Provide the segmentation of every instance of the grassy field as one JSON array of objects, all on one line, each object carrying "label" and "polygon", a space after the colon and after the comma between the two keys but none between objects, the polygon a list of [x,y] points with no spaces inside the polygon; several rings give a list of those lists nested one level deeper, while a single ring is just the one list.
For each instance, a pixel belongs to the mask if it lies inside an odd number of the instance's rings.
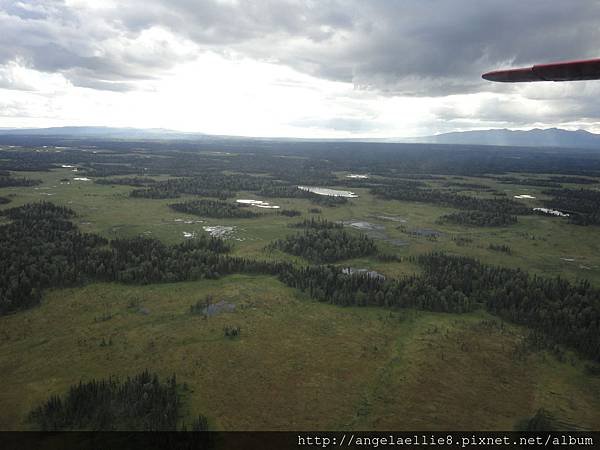
[{"label": "grassy field", "polygon": [[[220,280],[135,287],[112,284],[98,284],[49,292],[39,308],[0,318],[0,429],[27,429],[27,411],[52,394],[60,394],[77,381],[113,375],[125,376],[147,368],[166,376],[173,373],[190,387],[185,397],[188,416],[200,413],[207,415],[216,429],[486,429],[511,429],[518,419],[532,415],[540,407],[548,409],[564,420],[591,428],[600,421],[600,379],[585,375],[579,362],[561,364],[548,355],[537,353],[516,360],[515,347],[521,339],[522,330],[514,327],[485,326],[490,317],[482,312],[462,316],[411,311],[391,311],[373,308],[343,308],[315,302],[269,277],[230,276]],[[235,305],[235,310],[207,318],[189,313],[190,305],[209,294]],[[224,326],[240,326],[241,337],[233,340],[224,336]]]},{"label": "grassy field", "polygon": [[[216,429],[511,429],[517,420],[533,415],[538,408],[546,408],[563,421],[592,429],[600,422],[600,378],[587,375],[577,357],[561,363],[547,353],[533,353],[519,359],[515,352],[526,331],[513,326],[488,325],[492,317],[482,312],[457,315],[365,308],[343,308],[314,302],[302,293],[285,287],[273,278],[235,275],[218,280],[137,287],[114,284],[94,284],[75,288],[46,291],[41,307],[0,318],[0,429],[27,429],[27,411],[52,394],[61,394],[74,382],[113,375],[126,376],[146,368],[165,376],[175,373],[179,381],[187,383],[186,410],[189,417],[199,413],[207,415]],[[381,200],[371,196],[366,189],[351,189],[360,195],[344,206],[320,209],[327,220],[364,221],[383,226],[388,239],[405,241],[403,246],[379,239],[380,248],[403,257],[436,250],[472,256],[489,263],[523,269],[546,276],[560,275],[569,279],[586,278],[600,287],[600,227],[577,227],[563,219],[538,216],[519,217],[519,224],[504,228],[472,228],[436,224],[438,217],[454,210],[420,203]],[[171,243],[182,242],[184,232],[204,233],[203,226],[233,226],[234,254],[257,258],[296,259],[280,252],[267,253],[266,244],[296,231],[286,226],[309,216],[308,209],[315,206],[305,199],[264,199],[284,208],[302,211],[303,217],[288,218],[269,211],[257,219],[213,219],[177,214],[167,206],[175,200],[134,199],[127,196],[132,187],[99,185],[89,181],[59,181],[79,175],[66,168],[30,174],[26,176],[44,180],[36,187],[0,189],[0,195],[12,199],[5,208],[43,199],[71,207],[79,215],[74,219],[80,229],[110,238],[146,235]],[[339,263],[353,267],[373,269],[394,277],[419,270],[407,261],[384,263],[370,257]],[[189,313],[190,306],[208,294],[236,305],[235,310],[206,319]],[[543,188],[500,184],[487,178],[462,178],[462,182],[485,183],[512,196],[526,192],[538,198],[526,201],[537,207]],[[437,239],[414,236],[405,231],[433,229],[442,233]],[[224,326],[241,326],[240,339],[225,338]],[[490,243],[510,245],[510,255],[488,249]],[[237,198],[260,198],[250,193],[239,193]],[[463,245],[456,245],[459,237],[470,239]]]}]

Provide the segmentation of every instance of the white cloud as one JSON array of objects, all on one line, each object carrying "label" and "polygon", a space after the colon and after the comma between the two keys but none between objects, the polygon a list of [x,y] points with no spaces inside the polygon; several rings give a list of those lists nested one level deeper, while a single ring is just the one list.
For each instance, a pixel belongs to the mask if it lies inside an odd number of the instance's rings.
[{"label": "white cloud", "polygon": [[227,0],[175,0],[113,1],[55,0],[19,2],[0,0],[0,126],[103,125],[169,128],[210,133],[261,136],[342,137],[391,137],[424,135],[458,129],[501,127],[557,126],[596,128],[600,112],[595,100],[600,93],[600,83],[590,82],[517,86],[491,84],[480,79],[481,71],[505,64],[539,62],[554,58],[591,56],[600,33],[597,24],[600,6],[584,2],[549,5],[541,0],[496,2],[483,0],[475,6],[466,0],[454,2],[411,0],[397,2],[263,0],[250,2]]}]

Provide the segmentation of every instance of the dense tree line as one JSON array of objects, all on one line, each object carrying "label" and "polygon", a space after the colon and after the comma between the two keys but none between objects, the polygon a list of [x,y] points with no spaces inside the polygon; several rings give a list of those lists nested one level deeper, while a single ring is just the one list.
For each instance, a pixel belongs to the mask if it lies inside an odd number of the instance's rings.
[{"label": "dense tree line", "polygon": [[483,264],[471,258],[433,253],[417,257],[416,261],[423,269],[423,274],[400,278],[383,280],[361,274],[346,275],[336,266],[316,266],[300,267],[281,265],[278,269],[280,279],[290,286],[304,290],[316,299],[340,305],[365,306],[409,307],[442,312],[466,312],[482,306],[492,313],[514,323],[525,325],[545,335],[549,340],[573,348],[586,357],[600,362],[600,291],[584,281],[573,284],[561,278],[546,278],[531,276],[519,269],[509,269]]},{"label": "dense tree line", "polygon": [[600,191],[589,189],[568,189],[560,189],[544,191],[544,194],[553,196],[552,199],[544,201],[545,206],[555,209],[568,212],[570,215],[569,220],[573,223],[579,225],[600,225]]},{"label": "dense tree line", "polygon": [[184,194],[207,196],[225,199],[233,197],[237,191],[258,191],[265,182],[263,178],[244,175],[225,175],[218,173],[205,173],[200,176],[196,176],[191,178],[177,178],[160,181],[145,189],[139,189],[131,192],[131,196],[135,197],[154,198],[176,198]]},{"label": "dense tree line", "polygon": [[116,176],[131,175],[144,176],[144,168],[136,168],[126,164],[115,164],[113,160],[109,162],[91,162],[83,167],[83,170],[86,175],[92,177],[103,177]]},{"label": "dense tree line", "polygon": [[201,235],[194,239],[187,240],[180,244],[172,245],[166,245],[155,239],[141,237],[130,239],[119,239],[111,241],[109,249],[96,252],[91,263],[95,265],[95,276],[106,280],[142,284],[191,280],[206,278],[219,278],[220,272],[231,273],[225,260],[220,258],[219,254],[228,252],[231,248],[225,241],[205,235]]},{"label": "dense tree line", "polygon": [[319,229],[310,228],[301,233],[298,233],[276,241],[271,244],[271,248],[275,248],[290,254],[302,257],[314,263],[323,263],[376,254],[377,248],[373,240],[363,234],[357,236],[340,229],[321,228]]},{"label": "dense tree line", "polygon": [[549,175],[548,180],[558,183],[586,184],[595,184],[600,181],[597,179],[584,177],[572,176],[563,176],[555,175],[550,177]]},{"label": "dense tree line", "polygon": [[304,291],[317,300],[343,306],[369,306],[415,308],[433,311],[462,313],[473,310],[473,302],[461,292],[448,287],[444,289],[438,289],[432,286],[426,277],[418,276],[405,277],[398,279],[386,279],[382,277],[374,277],[365,273],[357,272],[350,274],[344,273],[340,267],[326,265],[300,267],[282,265],[278,267],[279,279],[287,285]]},{"label": "dense tree line", "polygon": [[81,233],[69,220],[74,214],[71,210],[48,203],[42,202],[4,210],[0,214],[12,221],[0,227],[0,315],[5,313],[35,305],[40,301],[42,288],[69,285],[80,281],[87,271],[86,262],[94,250],[106,244],[106,240],[99,236]]},{"label": "dense tree line", "polygon": [[32,179],[24,177],[14,177],[7,175],[0,175],[0,188],[9,187],[25,187],[38,185],[42,183],[42,181],[37,179]]},{"label": "dense tree line", "polygon": [[428,189],[416,189],[412,190],[398,189],[392,186],[374,188],[370,191],[375,195],[381,198],[408,201],[430,203],[467,210],[475,210],[516,215],[524,215],[532,213],[531,209],[525,205],[512,199],[498,198],[492,199],[473,197],[442,190]]},{"label": "dense tree line", "polygon": [[490,243],[488,246],[489,249],[494,251],[501,252],[509,254],[512,254],[512,250],[511,247],[505,244],[496,244]]},{"label": "dense tree line", "polygon": [[541,331],[558,343],[566,344],[586,356],[600,362],[600,290],[593,288],[587,280],[573,284],[559,277],[553,278],[532,277],[522,270],[497,267],[483,264],[471,258],[434,254],[420,256],[418,260],[425,271],[425,276],[431,286],[439,290],[449,287],[462,293],[475,302],[482,304],[492,313],[512,322],[525,325],[535,330]]},{"label": "dense tree line", "polygon": [[241,206],[238,204],[217,200],[199,199],[169,205],[169,207],[176,211],[181,213],[192,214],[204,217],[219,218],[252,218],[257,217],[261,214],[252,211],[246,206]]},{"label": "dense tree line", "polygon": [[258,193],[261,196],[273,198],[311,198],[311,196],[316,196],[316,194],[312,194],[309,192],[298,189],[298,187],[294,185],[271,183],[267,183],[262,186]]},{"label": "dense tree line", "polygon": [[[182,414],[182,406],[179,394],[181,387],[177,382],[175,376],[169,377],[165,382],[161,382],[157,374],[150,373],[146,370],[132,377],[127,377],[124,381],[114,377],[98,380],[94,379],[71,386],[64,396],[54,395],[30,412],[29,419],[36,428],[45,431],[69,430],[170,431],[178,431],[178,423]],[[206,419],[196,421],[202,424],[206,431]]]},{"label": "dense tree line", "polygon": [[112,241],[109,246],[107,240],[97,235],[81,233],[70,220],[75,215],[70,209],[45,202],[40,202],[9,209],[0,212],[11,221],[0,227],[0,315],[39,304],[42,288],[67,286],[93,279],[139,283],[144,283],[218,277],[220,270],[230,274],[233,269],[233,263],[218,256],[230,250],[229,245],[222,240],[204,235],[178,245],[168,246],[156,240],[144,238]]},{"label": "dense tree line", "polygon": [[[406,180],[424,180],[437,181],[446,180],[446,177],[441,175],[436,175],[428,173],[398,173],[394,172],[394,177]],[[456,177],[456,179],[465,179],[460,177]],[[422,185],[426,185],[423,182]]]},{"label": "dense tree line", "polygon": [[347,197],[338,196],[320,195],[304,191],[298,190],[302,192],[306,192],[305,198],[309,199],[312,203],[321,206],[334,207],[347,204],[349,201]]},{"label": "dense tree line", "polygon": [[454,187],[459,188],[463,190],[490,190],[491,188],[490,186],[478,183],[459,182],[455,181],[451,181],[449,182],[443,183],[444,188],[445,187]]},{"label": "dense tree line", "polygon": [[359,179],[346,178],[337,181],[337,184],[352,188],[368,188],[380,186],[392,185],[397,188],[401,187],[407,189],[423,188],[428,186],[423,180],[426,179],[437,179],[442,177],[429,177],[426,175],[415,177],[412,179],[405,179],[410,177],[403,175],[398,177],[390,177],[392,176],[375,178]]},{"label": "dense tree line", "polygon": [[147,177],[123,177],[121,178],[99,178],[95,180],[95,184],[110,185],[116,185],[139,186],[146,186],[157,182],[155,179]]},{"label": "dense tree line", "polygon": [[489,226],[493,227],[498,226],[505,226],[517,223],[517,218],[516,216],[500,212],[474,211],[461,211],[441,216],[438,220],[439,223],[447,223],[471,226],[485,227]]},{"label": "dense tree line", "polygon": [[507,177],[497,177],[496,180],[504,184],[513,184],[527,186],[534,186],[554,188],[561,188],[560,182],[551,179],[539,178],[529,178]]},{"label": "dense tree line", "polygon": [[302,221],[287,225],[293,228],[302,228],[325,229],[342,229],[344,225],[340,222],[332,222],[327,220],[320,217],[312,217],[309,219],[305,219]]},{"label": "dense tree line", "polygon": [[500,177],[496,178],[499,182],[509,184],[515,184],[531,186],[539,186],[553,189],[559,191],[569,190],[562,188],[561,184],[565,183],[578,184],[594,184],[598,183],[598,180],[593,178],[573,176],[556,175],[554,176],[550,176],[546,178],[528,178],[506,177]]},{"label": "dense tree line", "polygon": [[296,217],[302,215],[302,214],[300,211],[291,209],[292,210],[283,209],[278,211],[278,214],[281,215],[288,217]]},{"label": "dense tree line", "polygon": [[223,200],[233,197],[236,192],[225,188],[218,189],[212,186],[204,180],[200,178],[175,178],[155,183],[151,186],[145,188],[132,190],[130,193],[130,197],[160,199],[169,198],[177,198],[184,194],[188,194],[219,198]]},{"label": "dense tree line", "polygon": [[578,225],[584,225],[582,226],[591,225],[600,225],[600,212],[597,212],[589,214],[572,214],[569,219],[571,223]]}]

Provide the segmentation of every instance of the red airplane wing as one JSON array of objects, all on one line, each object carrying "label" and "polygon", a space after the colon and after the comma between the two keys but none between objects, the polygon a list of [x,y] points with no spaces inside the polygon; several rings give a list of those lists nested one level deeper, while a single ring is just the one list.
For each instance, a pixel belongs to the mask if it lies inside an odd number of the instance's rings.
[{"label": "red airplane wing", "polygon": [[584,80],[593,80],[600,79],[600,59],[593,59],[589,60],[564,62],[536,65],[526,68],[493,71],[483,74],[482,78],[490,81],[503,82],[520,82],[543,81],[561,81]]}]

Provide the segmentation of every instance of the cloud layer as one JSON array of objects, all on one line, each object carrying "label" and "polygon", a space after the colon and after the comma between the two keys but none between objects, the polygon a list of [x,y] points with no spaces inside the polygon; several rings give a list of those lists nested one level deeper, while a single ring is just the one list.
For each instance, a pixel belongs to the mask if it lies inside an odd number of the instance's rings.
[{"label": "cloud layer", "polygon": [[[592,99],[577,94],[596,95],[599,89],[592,83],[578,83],[578,88],[546,86],[536,88],[499,85],[482,81],[481,72],[499,67],[596,56],[600,42],[600,2],[581,0],[562,2],[506,0],[405,0],[401,2],[388,0],[315,0],[303,1],[281,0],[154,0],[104,1],[56,0],[26,1],[0,0],[0,89],[31,91],[42,85],[20,76],[30,71],[41,73],[38,77],[53,77],[54,85],[67,84],[73,87],[120,93],[151,89],[159,82],[178,72],[179,67],[209,53],[230,61],[246,60],[285,67],[313,79],[350,84],[355,90],[371,94],[373,101],[383,98],[439,98],[429,113],[439,121],[478,124],[494,123],[521,126],[534,123],[590,123],[597,119],[600,112]],[[321,126],[360,132],[381,129],[377,124],[358,123],[365,118],[350,114],[343,117],[324,117]],[[296,117],[291,125],[314,128],[321,116]]]}]

